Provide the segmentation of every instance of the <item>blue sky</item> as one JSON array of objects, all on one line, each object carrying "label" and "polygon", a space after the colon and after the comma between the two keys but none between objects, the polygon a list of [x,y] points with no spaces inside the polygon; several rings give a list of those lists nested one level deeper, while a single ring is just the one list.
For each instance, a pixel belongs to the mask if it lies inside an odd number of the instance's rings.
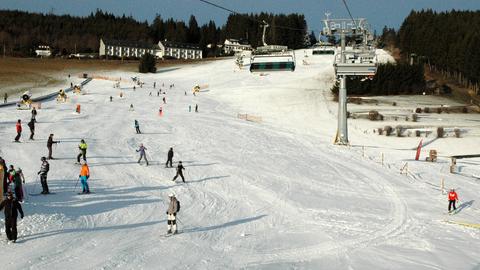
[{"label": "blue sky", "polygon": [[[226,11],[220,10],[196,0],[0,0],[0,9],[15,9],[47,13],[52,11],[56,14],[67,14],[84,16],[97,9],[101,9],[119,15],[126,14],[142,21],[146,20],[151,21],[158,12],[163,18],[172,17],[176,19],[187,20],[192,13],[201,24],[213,19],[219,25],[224,24],[228,15]],[[480,0],[346,0],[354,17],[365,17],[377,31],[382,29],[384,25],[397,28],[412,9],[418,10],[428,8],[440,11],[453,9],[468,10],[480,10]],[[346,18],[348,14],[341,0],[332,0],[328,1],[320,0],[208,0],[242,13],[254,13],[264,11],[275,13],[304,13],[310,30],[321,30],[325,11],[332,13],[332,18]]]}]

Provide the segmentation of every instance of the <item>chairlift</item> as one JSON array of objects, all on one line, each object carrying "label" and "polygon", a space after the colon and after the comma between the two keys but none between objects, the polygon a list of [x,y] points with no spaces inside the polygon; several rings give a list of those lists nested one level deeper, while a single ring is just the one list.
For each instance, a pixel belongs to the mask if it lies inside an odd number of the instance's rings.
[{"label": "chairlift", "polygon": [[342,54],[336,54],[334,63],[335,73],[338,76],[374,76],[377,70],[377,58],[374,50],[365,50],[367,51],[359,50],[349,50],[344,53],[345,57],[345,61],[343,64],[341,60]]},{"label": "chairlift", "polygon": [[293,50],[289,50],[287,46],[273,45],[267,45],[265,41],[265,33],[266,29],[269,25],[264,21],[263,30],[263,34],[262,38],[263,46],[257,47],[257,49],[252,52],[250,67],[250,72],[277,71],[295,71],[295,55]]},{"label": "chairlift", "polygon": [[314,45],[312,51],[312,55],[334,55],[336,50],[335,46],[333,44],[327,43],[318,43]]}]

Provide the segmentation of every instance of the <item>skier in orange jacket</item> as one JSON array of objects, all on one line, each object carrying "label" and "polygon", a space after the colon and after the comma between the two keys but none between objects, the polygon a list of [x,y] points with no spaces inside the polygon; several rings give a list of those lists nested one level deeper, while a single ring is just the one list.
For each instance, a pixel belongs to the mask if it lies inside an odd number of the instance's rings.
[{"label": "skier in orange jacket", "polygon": [[79,177],[82,185],[82,193],[90,193],[89,187],[87,181],[90,175],[89,170],[89,168],[86,162],[84,162],[81,168]]}]

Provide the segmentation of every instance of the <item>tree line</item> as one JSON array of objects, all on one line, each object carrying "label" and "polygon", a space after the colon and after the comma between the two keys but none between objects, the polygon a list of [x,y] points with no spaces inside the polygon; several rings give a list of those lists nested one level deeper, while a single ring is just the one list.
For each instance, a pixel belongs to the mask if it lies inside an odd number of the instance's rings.
[{"label": "tree line", "polygon": [[430,10],[423,10],[419,11],[412,11],[402,24],[395,36],[391,29],[385,29],[380,40],[386,44],[388,43],[393,44],[400,49],[404,58],[408,58],[413,55],[416,62],[425,63],[432,70],[440,72],[446,76],[454,78],[460,83],[477,91],[477,93],[480,80],[480,49],[480,11],[458,11],[454,10],[446,12],[437,12]]},{"label": "tree line", "polygon": [[221,51],[220,46],[226,38],[244,39],[254,47],[261,45],[261,38],[262,34],[261,21],[265,20],[271,25],[267,30],[267,43],[272,44],[285,45],[295,49],[305,46],[304,42],[307,26],[304,16],[299,14],[272,14],[266,13],[242,15],[238,14],[233,14],[229,16],[225,25],[218,27],[213,20],[200,26],[193,14],[189,19],[188,23],[170,18],[164,19],[158,14],[151,23],[138,21],[129,16],[118,16],[99,10],[85,17],[79,17],[68,15],[61,15],[34,13],[20,11],[0,10],[0,53],[12,56],[34,56],[36,46],[41,45],[48,45],[52,48],[55,55],[66,55],[79,52],[99,52],[99,38],[152,42],[152,44],[162,40],[199,44],[206,56],[220,55]]}]

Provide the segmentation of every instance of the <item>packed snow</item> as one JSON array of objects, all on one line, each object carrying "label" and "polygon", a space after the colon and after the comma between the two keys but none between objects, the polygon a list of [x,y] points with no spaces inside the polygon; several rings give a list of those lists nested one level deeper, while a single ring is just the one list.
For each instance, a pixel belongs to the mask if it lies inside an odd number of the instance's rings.
[{"label": "packed snow", "polygon": [[[478,136],[436,139],[432,136],[425,138],[420,162],[414,160],[415,150],[420,138],[403,138],[380,136],[367,131],[379,124],[363,120],[349,120],[350,147],[332,144],[336,130],[337,103],[333,102],[330,89],[334,81],[333,56],[314,56],[298,52],[296,72],[251,73],[234,65],[234,58],[180,67],[148,75],[124,72],[105,72],[84,87],[85,95],[71,95],[67,103],[44,102],[38,112],[35,141],[28,141],[29,132],[25,123],[21,143],[12,143],[17,118],[27,123],[31,113],[10,107],[0,108],[1,155],[8,163],[24,169],[27,193],[38,194],[41,189],[36,174],[40,167],[40,157],[47,155],[46,140],[51,132],[60,143],[54,146],[48,181],[52,195],[29,196],[23,204],[25,218],[19,221],[19,240],[15,244],[7,242],[2,228],[0,239],[2,269],[479,269],[480,230],[470,225],[480,224],[478,202],[479,180],[471,176],[478,173],[479,158],[459,161],[456,175],[449,173],[449,154],[478,154],[480,147]],[[80,166],[75,163],[81,138],[88,143],[87,157],[91,175],[89,183],[92,194],[79,195],[81,185],[77,183]],[[178,218],[179,234],[167,237],[166,209],[170,192],[175,193],[182,206]],[[172,181],[176,169],[164,168],[170,146],[175,150],[174,167],[181,159],[185,167],[186,183]],[[447,198],[441,187],[442,178],[446,189],[455,188],[459,195],[458,214],[447,214]],[[150,165],[137,164],[139,143],[144,143]],[[424,161],[429,148],[446,154],[433,163]],[[139,77],[144,85],[135,89],[131,77]],[[135,134],[134,119],[139,121],[142,134]],[[407,162],[409,170],[406,176],[399,171]],[[478,116],[469,116],[463,122],[478,121]],[[122,80],[118,89],[109,78]],[[81,104],[81,114],[74,113],[76,104]],[[194,85],[202,87],[198,93],[192,94]],[[428,116],[420,120],[431,126]]]}]

